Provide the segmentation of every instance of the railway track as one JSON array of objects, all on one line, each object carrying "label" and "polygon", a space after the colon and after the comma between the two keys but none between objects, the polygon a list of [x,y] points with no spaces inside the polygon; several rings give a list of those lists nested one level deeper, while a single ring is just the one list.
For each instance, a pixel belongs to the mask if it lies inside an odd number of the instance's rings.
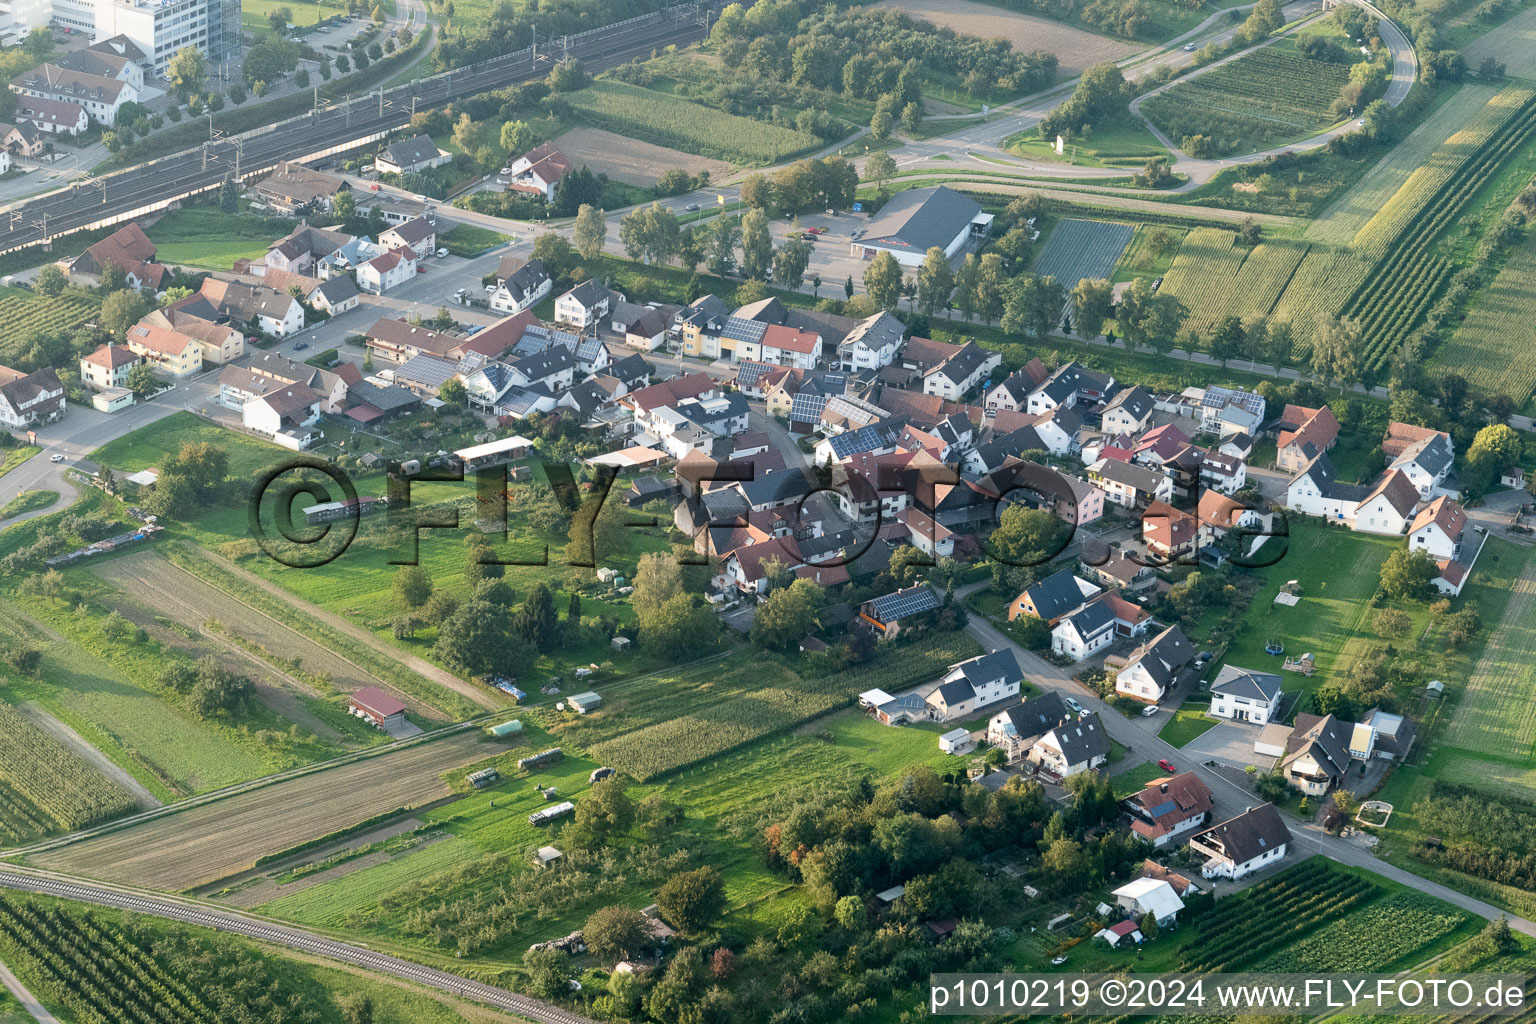
[{"label": "railway track", "polygon": [[238,935],[357,966],[376,973],[405,979],[464,999],[511,1012],[545,1024],[596,1024],[590,1019],[518,993],[442,971],[356,945],[335,940],[302,929],[172,898],[142,894],[106,885],[64,879],[32,872],[0,867],[0,887],[117,909],[127,910]]},{"label": "railway track", "polygon": [[588,31],[531,47],[328,107],[235,137],[208,142],[203,146],[79,184],[0,211],[0,252],[8,252],[45,242],[74,231],[118,222],[216,187],[238,167],[240,179],[251,178],[283,162],[340,149],[378,137],[408,122],[413,109],[437,107],[452,99],[542,77],[558,60],[579,59],[590,72],[607,70],[669,44],[688,44],[704,38],[706,16],[719,10],[727,0],[701,0]]}]

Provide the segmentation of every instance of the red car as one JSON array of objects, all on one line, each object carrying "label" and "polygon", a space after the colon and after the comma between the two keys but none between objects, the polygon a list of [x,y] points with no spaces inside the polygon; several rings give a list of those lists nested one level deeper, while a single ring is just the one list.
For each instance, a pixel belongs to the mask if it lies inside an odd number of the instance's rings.
[{"label": "red car", "polygon": [[1177,767],[1168,761],[1164,759],[1158,761],[1158,766],[1165,771],[1171,773],[1177,773]]},{"label": "red car", "polygon": [[810,233],[819,235],[823,233],[827,230],[825,227],[818,226],[807,229]]},{"label": "red car", "polygon": [[371,183],[368,188],[372,191],[377,191],[381,188],[378,183]]}]

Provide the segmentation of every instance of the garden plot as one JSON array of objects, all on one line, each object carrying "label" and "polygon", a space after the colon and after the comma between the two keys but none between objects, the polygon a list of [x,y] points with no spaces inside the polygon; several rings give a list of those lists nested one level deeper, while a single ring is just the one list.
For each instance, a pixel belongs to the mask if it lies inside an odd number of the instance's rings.
[{"label": "garden plot", "polygon": [[912,17],[961,34],[968,34],[984,39],[1006,39],[1017,52],[1025,53],[1040,50],[1057,54],[1061,72],[1073,75],[1093,64],[1116,61],[1146,49],[1146,44],[1114,39],[1055,21],[968,0],[883,0],[876,8],[894,8]]},{"label": "garden plot", "polygon": [[696,176],[703,170],[716,178],[731,171],[733,166],[723,161],[709,159],[674,149],[624,137],[602,129],[590,128],[576,128],[558,137],[553,143],[571,160],[573,166],[584,164],[595,173],[604,174],[613,180],[646,187],[654,186],[662,173],[674,169],[682,169]]},{"label": "garden plot", "polygon": [[1120,261],[1134,234],[1133,226],[1119,223],[1072,219],[1058,221],[1036,258],[1033,271],[1038,276],[1051,276],[1069,293],[1082,279],[1109,279]]},{"label": "garden plot", "polygon": [[197,628],[214,619],[235,635],[266,650],[278,660],[296,659],[307,673],[328,675],[337,690],[347,694],[365,686],[383,687],[396,693],[414,713],[436,718],[438,714],[326,648],[253,609],[220,590],[174,566],[152,550],[100,564],[95,571],[137,601]]},{"label": "garden plot", "polygon": [[288,779],[39,854],[33,859],[38,865],[96,878],[174,891],[196,888],[252,867],[257,860],[399,808],[420,806],[450,795],[442,774],[485,756],[481,733],[471,730]]}]

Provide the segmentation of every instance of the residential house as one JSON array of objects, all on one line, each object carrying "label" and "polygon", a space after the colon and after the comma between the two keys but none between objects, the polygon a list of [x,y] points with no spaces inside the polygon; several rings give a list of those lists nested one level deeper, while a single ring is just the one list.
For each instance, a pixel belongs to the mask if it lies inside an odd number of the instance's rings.
[{"label": "residential house", "polygon": [[1066,721],[1049,730],[1030,747],[1027,757],[1046,776],[1062,779],[1101,767],[1107,760],[1112,746],[1097,712],[1090,712],[1073,721]]},{"label": "residential house", "polygon": [[[1346,776],[1352,757],[1351,750],[1353,734],[1359,727],[1342,721],[1330,714],[1323,716],[1299,713],[1286,746],[1287,752],[1277,768],[1292,785],[1311,796],[1322,796]],[[1369,727],[1365,727],[1360,743],[1362,747],[1362,760],[1370,756],[1372,741]]]},{"label": "residential house", "polygon": [[538,303],[552,290],[553,280],[542,261],[537,259],[525,260],[519,257],[503,257],[497,273],[498,281],[496,291],[491,294],[489,301],[490,308],[494,311],[511,314],[519,313]]},{"label": "residential house", "polygon": [[[313,227],[303,223],[288,235],[274,243],[260,262],[261,267],[309,276],[322,276],[320,262],[355,239],[345,232]],[[257,274],[258,268],[253,265],[252,272]]]},{"label": "residential house", "polygon": [[375,167],[381,173],[405,174],[424,171],[451,162],[452,154],[440,149],[430,137],[423,134],[389,144],[375,158]]},{"label": "residential house", "polygon": [[124,81],[142,93],[144,87],[143,52],[123,36],[103,40],[83,49],[71,51],[50,61],[53,66],[66,70]]},{"label": "residential house", "polygon": [[893,362],[905,336],[905,324],[888,312],[882,311],[864,319],[836,346],[838,366],[848,372],[885,367]]},{"label": "residential house", "polygon": [[95,286],[100,284],[102,274],[108,265],[115,265],[124,272],[129,287],[159,289],[168,269],[156,261],[157,249],[135,222],[131,222],[89,247],[68,265],[68,274],[72,283]]},{"label": "residential house", "polygon": [[1144,430],[1155,409],[1155,399],[1151,392],[1139,386],[1124,387],[1106,404],[1101,421],[1101,428],[1107,432],[1136,434]]},{"label": "residential house", "polygon": [[1272,804],[1263,804],[1193,836],[1189,844],[1192,851],[1208,858],[1202,868],[1202,877],[1239,879],[1282,860],[1293,837],[1278,811]]},{"label": "residential house", "polygon": [[92,120],[107,126],[114,125],[118,111],[124,103],[139,100],[140,92],[130,83],[117,78],[68,69],[53,63],[45,63],[10,80],[11,89],[23,96],[75,104],[83,108]]},{"label": "residential house", "polygon": [[938,609],[943,603],[939,595],[929,584],[923,583],[874,598],[866,602],[860,607],[859,618],[878,631],[876,635],[882,639],[894,639],[899,633],[903,620]]},{"label": "residential house", "polygon": [[1145,467],[1112,459],[1101,459],[1087,468],[1088,480],[1104,492],[1108,501],[1129,508],[1144,508],[1155,502],[1168,502],[1172,499],[1173,481],[1171,477]]},{"label": "residential house", "polygon": [[743,593],[756,595],[767,591],[770,568],[775,562],[791,568],[804,563],[796,539],[790,536],[780,536],[739,547],[725,554],[714,582],[719,589],[729,585]]},{"label": "residential house", "polygon": [[1312,408],[1287,404],[1275,428],[1277,444],[1276,469],[1293,473],[1301,470],[1321,453],[1331,450],[1337,442],[1340,425],[1327,405]]},{"label": "residential house", "polygon": [[309,296],[310,303],[317,309],[334,316],[354,308],[360,304],[360,292],[354,280],[349,276],[344,275],[331,278],[322,282]]},{"label": "residential house", "polygon": [[1127,656],[1126,663],[1116,672],[1115,687],[1117,693],[1152,704],[1161,700],[1176,682],[1179,674],[1194,658],[1196,653],[1192,644],[1177,624],[1165,629],[1138,647]]},{"label": "residential house", "polygon": [[1146,430],[1136,441],[1131,450],[1131,461],[1155,469],[1160,469],[1165,462],[1190,446],[1191,440],[1177,425],[1172,423]]},{"label": "residential house", "polygon": [[[289,359],[276,352],[263,352],[255,355],[246,367],[226,367],[226,372],[238,370],[267,379],[278,384],[301,384],[314,390],[321,396],[320,410],[324,413],[340,413],[346,408],[350,387],[361,379],[361,373],[352,364],[340,364],[335,370],[316,367]],[[225,373],[220,373],[221,401],[224,396]],[[261,393],[274,389],[270,385],[262,388]],[[233,407],[243,405],[242,401]]]},{"label": "residential house", "polygon": [[14,116],[18,128],[28,124],[43,135],[79,135],[89,128],[90,120],[86,110],[81,104],[71,101],[49,99],[25,95],[17,97]]},{"label": "residential house", "polygon": [[1081,400],[1093,405],[1107,398],[1115,386],[1115,379],[1112,375],[1090,370],[1073,361],[1061,366],[1028,397],[1027,412],[1038,414],[1062,407],[1075,407]]},{"label": "residential house", "polygon": [[[323,215],[332,212],[334,196],[348,186],[344,178],[316,170],[299,163],[285,161],[278,164],[275,170],[250,186],[248,191],[254,203],[279,214],[294,217],[314,214]],[[303,226],[294,233],[306,230]]]},{"label": "residential house", "polygon": [[1326,453],[1321,453],[1287,484],[1285,505],[1292,510],[1333,520],[1352,520],[1368,489],[1358,485],[1345,484],[1337,480],[1336,470]]},{"label": "residential house", "polygon": [[551,142],[545,142],[517,158],[509,167],[507,190],[537,197],[552,203],[560,182],[573,168],[571,161]]},{"label": "residential house", "polygon": [[1010,623],[1022,614],[1038,618],[1053,626],[1064,616],[1099,594],[1102,589],[1076,575],[1069,569],[1063,569],[1026,589],[1008,605],[1008,616]]},{"label": "residential house", "polygon": [[1128,942],[1139,945],[1144,941],[1144,937],[1136,921],[1127,919],[1101,929],[1094,934],[1094,939],[1103,941],[1113,948],[1119,948],[1122,942]]},{"label": "residential house", "polygon": [[1047,691],[1000,711],[989,719],[986,734],[986,742],[1003,750],[1006,761],[1010,763],[1024,759],[1035,742],[1056,726],[1076,720],[1077,716],[1068,709],[1057,691]]},{"label": "residential house", "polygon": [[967,717],[992,704],[1019,695],[1023,674],[1011,649],[1001,649],[950,666],[938,685],[926,698],[936,721],[945,722]]},{"label": "residential house", "polygon": [[125,387],[130,371],[144,359],[125,346],[110,344],[102,345],[80,360],[80,378],[82,383],[93,390]]},{"label": "residential house", "polygon": [[253,324],[261,333],[282,338],[304,328],[303,306],[293,296],[261,285],[246,285],[239,282],[221,281],[209,276],[203,280],[201,295],[219,314],[235,324]]},{"label": "residential house", "polygon": [[62,418],[66,411],[66,399],[63,385],[52,368],[43,368],[27,374],[0,365],[0,425],[14,429],[25,429],[54,422]]},{"label": "residential house", "polygon": [[422,217],[417,217],[381,231],[378,242],[391,250],[402,247],[410,249],[418,260],[432,256],[436,249],[437,229],[435,224]]},{"label": "residential house", "polygon": [[370,259],[357,268],[357,283],[360,290],[372,294],[381,295],[392,289],[413,279],[417,271],[417,256],[409,247],[399,246]]},{"label": "residential house", "polygon": [[133,354],[154,365],[157,370],[173,377],[180,378],[203,370],[203,345],[196,339],[182,332],[141,321],[126,330],[125,343]]},{"label": "residential house", "polygon": [[1183,835],[1199,828],[1209,822],[1213,804],[1211,790],[1194,772],[1187,772],[1149,782],[1140,791],[1120,802],[1130,817],[1131,831],[1159,848],[1165,847]]},{"label": "residential house", "polygon": [[224,365],[245,354],[245,325],[231,323],[202,294],[196,294],[152,311],[141,318],[140,323],[173,331],[194,341],[198,348],[196,355],[203,365]]},{"label": "residential house", "polygon": [[822,342],[820,335],[813,332],[797,330],[783,325],[770,324],[765,326],[760,338],[760,361],[776,365],[790,366],[808,370],[814,369],[821,358]]},{"label": "residential house", "polygon": [[680,339],[683,353],[690,356],[716,358],[720,355],[719,340],[720,334],[731,315],[731,310],[722,300],[711,293],[698,298],[674,314],[674,321],[669,333]]},{"label": "residential house", "polygon": [[1387,460],[1394,460],[1411,448],[1438,435],[1450,440],[1448,435],[1432,428],[1418,426],[1397,421],[1390,421],[1380,446]]},{"label": "residential house", "polygon": [[1136,604],[1113,593],[1108,593],[1065,616],[1052,629],[1052,651],[1075,661],[1085,660],[1122,638],[1144,635],[1151,621],[1150,614]]},{"label": "residential house", "polygon": [[1443,495],[1420,509],[1409,528],[1408,541],[1411,550],[1424,551],[1436,562],[1441,573],[1434,582],[1441,593],[1458,595],[1481,549],[1486,533],[1473,533],[1462,505]]},{"label": "residential house", "polygon": [[582,331],[596,328],[598,323],[609,316],[615,296],[594,279],[587,279],[557,298],[555,308],[555,315],[557,323],[568,324]]},{"label": "residential house", "polygon": [[317,433],[311,429],[319,420],[322,396],[317,392],[302,385],[290,385],[279,390],[272,391],[251,400],[242,408],[242,419],[246,428],[287,447],[302,451],[311,444]]},{"label": "residential house", "polygon": [[1404,471],[1389,469],[1361,501],[1355,512],[1353,529],[1363,532],[1391,535],[1401,535],[1407,527],[1419,502],[1420,493]]},{"label": "residential house", "polygon": [[1251,670],[1228,664],[1222,666],[1211,686],[1211,716],[1262,726],[1267,724],[1278,709],[1282,684],[1281,676],[1275,674]]},{"label": "residential house", "polygon": [[1162,562],[1168,563],[1193,555],[1196,549],[1199,531],[1197,518],[1161,501],[1154,501],[1144,511],[1141,518],[1142,539],[1149,555]]},{"label": "residential house", "polygon": [[661,347],[665,342],[668,330],[668,318],[660,308],[642,306],[639,314],[626,322],[623,330],[624,342],[628,347],[643,351],[653,351]]},{"label": "residential house", "polygon": [[1119,548],[1111,549],[1100,546],[1097,552],[1085,551],[1079,564],[1082,575],[1101,587],[1129,590],[1140,590],[1152,584],[1156,577],[1154,569],[1148,564],[1148,560],[1130,557],[1135,553]]},{"label": "residential house", "polygon": [[936,395],[952,401],[957,401],[983,383],[987,376],[1001,361],[1001,353],[984,349],[973,342],[968,342],[949,358],[924,374],[922,392],[928,395]]},{"label": "residential house", "polygon": [[1455,498],[1460,498],[1460,491],[1453,474],[1454,448],[1450,437],[1442,432],[1437,432],[1408,446],[1388,463],[1387,470],[1403,474],[1414,487],[1420,498],[1427,500],[1442,494]]},{"label": "residential house", "polygon": [[0,123],[0,148],[7,156],[7,170],[12,157],[37,157],[43,152],[47,144],[45,134],[31,121],[20,121],[16,123]]},{"label": "residential house", "polygon": [[1202,493],[1197,509],[1199,524],[1198,548],[1203,548],[1214,543],[1235,528],[1243,531],[1243,536],[1257,538],[1264,535],[1264,523],[1267,516],[1232,498],[1213,490],[1209,490]]},{"label": "residential house", "polygon": [[1150,878],[1140,878],[1132,881],[1112,891],[1118,907],[1126,913],[1128,918],[1139,921],[1150,915],[1159,927],[1167,927],[1176,921],[1178,913],[1184,909],[1184,903],[1168,882]]},{"label": "residential house", "polygon": [[1203,432],[1223,435],[1239,431],[1257,437],[1265,421],[1266,401],[1261,395],[1241,389],[1213,385],[1204,389],[1197,412]]},{"label": "residential house", "polygon": [[1032,358],[1027,364],[990,390],[984,398],[984,408],[993,413],[1000,411],[1022,412],[1027,410],[1029,395],[1044,383],[1050,375],[1038,358]]},{"label": "residential house", "polygon": [[1247,481],[1247,465],[1242,459],[1217,451],[1206,451],[1201,460],[1199,470],[1199,484],[1202,492],[1213,491],[1228,495],[1232,494],[1244,487]]}]

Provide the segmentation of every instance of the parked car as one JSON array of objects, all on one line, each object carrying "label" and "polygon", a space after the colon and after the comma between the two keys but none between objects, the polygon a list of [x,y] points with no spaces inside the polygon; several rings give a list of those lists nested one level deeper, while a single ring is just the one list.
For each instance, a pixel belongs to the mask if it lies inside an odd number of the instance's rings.
[{"label": "parked car", "polygon": [[293,347],[294,351],[306,351],[309,347],[307,342],[299,341]]},{"label": "parked car", "polygon": [[50,457],[50,461],[54,463],[59,463],[65,461],[66,457],[64,454],[56,453]]},{"label": "parked car", "polygon": [[810,233],[818,235],[825,233],[827,229],[821,226],[817,226],[807,229]]},{"label": "parked car", "polygon": [[685,206],[685,212],[696,212],[700,210],[699,204],[695,203],[690,203]]},{"label": "parked car", "polygon": [[497,286],[494,284],[486,284],[484,287],[484,291],[487,293],[493,293],[497,290]]},{"label": "parked car", "polygon": [[1143,717],[1153,717],[1160,711],[1160,707],[1156,705],[1150,705],[1142,710],[1140,714]]},{"label": "parked car", "polygon": [[1159,768],[1169,773],[1176,773],[1178,770],[1175,765],[1165,759],[1159,759],[1158,764]]},{"label": "parked car", "polygon": [[417,264],[417,274],[423,274],[427,272],[427,266],[424,264]]},{"label": "parked car", "polygon": [[1084,707],[1072,697],[1065,697],[1064,702],[1072,712],[1078,715],[1082,715],[1086,713]]},{"label": "parked car", "polygon": [[503,167],[497,173],[503,176],[508,176],[511,174],[510,167]]},{"label": "parked car", "polygon": [[445,248],[438,248],[435,253],[435,257],[439,259],[446,258],[449,254],[449,250]]},{"label": "parked car", "polygon": [[1052,958],[1050,962],[1053,966],[1059,966],[1067,963],[1068,957],[1065,953]]},{"label": "parked car", "polygon": [[509,179],[505,177],[497,177],[494,182],[500,186],[508,186],[510,183]]},{"label": "parked car", "polygon": [[379,191],[380,187],[378,183],[374,182],[375,183],[370,183],[369,188],[372,191]]}]

